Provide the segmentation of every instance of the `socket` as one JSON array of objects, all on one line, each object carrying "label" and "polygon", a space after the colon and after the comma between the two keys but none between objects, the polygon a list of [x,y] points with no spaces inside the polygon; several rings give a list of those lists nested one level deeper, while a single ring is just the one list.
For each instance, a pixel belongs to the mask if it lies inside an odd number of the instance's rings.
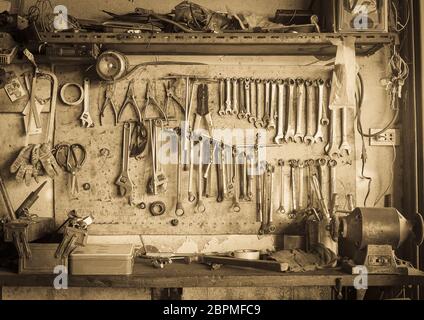
[{"label": "socket", "polygon": [[[370,138],[370,146],[400,146],[400,130],[398,129],[390,129],[378,137]],[[370,129],[370,135],[372,135],[381,131],[383,130],[381,129]]]}]

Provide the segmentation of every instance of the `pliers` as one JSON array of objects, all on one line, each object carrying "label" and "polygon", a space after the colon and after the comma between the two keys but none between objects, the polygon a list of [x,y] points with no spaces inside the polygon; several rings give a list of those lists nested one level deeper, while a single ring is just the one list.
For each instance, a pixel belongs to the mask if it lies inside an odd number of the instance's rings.
[{"label": "pliers", "polygon": [[180,99],[176,96],[175,91],[175,82],[171,84],[171,81],[164,85],[166,96],[164,111],[169,115],[169,111],[168,109],[170,104],[172,100],[179,106],[182,111],[183,114],[185,114],[185,108],[183,104]]},{"label": "pliers", "polygon": [[114,125],[116,126],[118,122],[118,118],[117,109],[115,102],[113,100],[113,93],[114,89],[112,84],[108,84],[106,88],[105,95],[105,100],[100,110],[100,123],[101,127],[103,125],[102,120],[104,117],[104,113],[106,109],[106,108],[109,104],[111,106],[114,117]]},{"label": "pliers", "polygon": [[194,129],[196,131],[200,129],[201,122],[202,118],[206,119],[208,130],[210,137],[213,137],[213,131],[214,127],[211,112],[210,114],[208,102],[209,96],[208,87],[205,83],[198,86],[197,97],[197,106],[195,118]]},{"label": "pliers", "polygon": [[162,115],[166,122],[168,122],[168,118],[164,110],[159,104],[155,98],[151,93],[151,83],[149,80],[147,83],[145,99],[145,104],[143,108],[142,107],[141,116],[140,116],[143,120],[145,117],[146,111],[149,106],[151,105],[157,109]]},{"label": "pliers", "polygon": [[138,118],[138,122],[141,122],[142,120],[141,112],[137,103],[134,91],[134,84],[135,80],[133,79],[132,79],[129,84],[127,91],[126,97],[124,101],[123,105],[122,105],[118,115],[118,122],[120,121],[123,113],[128,105],[130,104],[133,108]]}]

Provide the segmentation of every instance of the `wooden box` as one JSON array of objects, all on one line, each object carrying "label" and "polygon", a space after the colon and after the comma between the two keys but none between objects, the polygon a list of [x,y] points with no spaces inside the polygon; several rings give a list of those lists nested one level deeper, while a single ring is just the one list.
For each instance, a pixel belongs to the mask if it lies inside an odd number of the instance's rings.
[{"label": "wooden box", "polygon": [[57,259],[55,257],[55,253],[59,245],[60,244],[51,244],[32,243],[28,244],[32,254],[31,258],[21,257],[19,259],[19,274],[54,274],[54,270],[56,266],[61,266],[68,267],[68,258],[66,257]]}]

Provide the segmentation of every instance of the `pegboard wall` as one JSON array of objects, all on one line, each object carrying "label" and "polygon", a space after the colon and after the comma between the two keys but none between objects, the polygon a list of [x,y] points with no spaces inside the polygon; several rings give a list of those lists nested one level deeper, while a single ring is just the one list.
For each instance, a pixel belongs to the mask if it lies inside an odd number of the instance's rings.
[{"label": "pegboard wall", "polygon": [[[167,210],[163,216],[155,217],[147,211],[128,205],[127,199],[118,196],[118,189],[115,182],[120,173],[121,163],[123,124],[114,127],[112,114],[108,108],[102,127],[99,122],[99,109],[104,100],[105,84],[93,77],[91,82],[90,99],[90,111],[95,123],[95,128],[82,128],[79,119],[83,106],[68,107],[58,100],[55,143],[80,143],[86,147],[88,154],[87,161],[78,174],[79,193],[77,197],[70,196],[68,189],[69,176],[65,173],[57,178],[54,184],[55,212],[57,224],[65,220],[68,212],[75,209],[82,214],[92,214],[95,218],[95,223],[90,229],[91,234],[143,234],[192,235],[257,234],[260,227],[256,212],[256,202],[241,202],[241,210],[238,214],[231,210],[232,199],[217,204],[216,171],[213,169],[212,198],[205,199],[206,213],[195,213],[195,205],[187,201],[188,172],[182,172],[182,190],[185,212],[176,228],[169,223],[175,218],[176,192],[176,165],[162,165],[168,179],[167,193],[159,196],[147,196],[146,185],[152,171],[149,148],[141,160],[130,159],[130,173],[134,186],[134,203],[149,203],[159,200],[166,204]],[[124,100],[130,78],[134,78],[136,99],[141,108],[144,104],[147,79],[152,82],[156,99],[162,105],[165,100],[164,81],[160,79],[170,74],[189,75],[210,78],[234,78],[281,79],[293,78],[330,79],[332,68],[320,66],[290,66],[236,65],[232,66],[206,65],[161,65],[142,68],[128,79],[115,84],[114,99],[119,109]],[[267,161],[276,165],[278,159],[288,160],[293,159],[303,160],[324,158],[324,147],[329,139],[326,128],[324,143],[309,146],[294,143],[272,146],[275,130],[267,133]],[[236,116],[219,117],[218,112],[219,106],[218,83],[209,83],[209,106],[211,110],[215,128],[254,129],[246,120],[238,120]],[[337,170],[337,188],[341,196],[350,193],[355,194],[356,171],[352,160],[355,154],[340,160]],[[61,84],[72,82],[83,84],[85,70],[74,66],[56,67],[56,73]],[[289,232],[297,227],[299,221],[289,219],[287,215],[274,213],[274,223],[277,227],[277,232]],[[287,208],[292,208],[289,181],[290,168],[285,166],[285,203]],[[276,209],[279,205],[279,168],[276,166],[274,205]],[[354,115],[349,113],[349,141],[354,147]],[[183,102],[185,95],[185,82],[180,80],[177,87],[177,95]],[[327,200],[329,192],[329,168],[324,173],[324,193]],[[129,107],[124,115],[123,120],[135,119]],[[108,149],[111,153],[107,156],[101,154],[100,149]],[[86,191],[81,186],[88,182],[92,188]],[[172,128],[179,126],[177,121],[170,124]],[[192,111],[197,107],[195,98]],[[178,119],[183,119],[183,114],[179,113]]]}]

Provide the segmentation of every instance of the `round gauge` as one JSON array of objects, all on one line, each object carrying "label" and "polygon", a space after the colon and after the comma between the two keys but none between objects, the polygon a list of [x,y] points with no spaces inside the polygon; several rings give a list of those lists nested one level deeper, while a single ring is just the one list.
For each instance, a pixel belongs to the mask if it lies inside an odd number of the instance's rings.
[{"label": "round gauge", "polygon": [[124,76],[127,72],[128,62],[126,57],[122,54],[118,52],[112,51],[106,51],[98,56],[96,68],[98,74],[103,80],[110,81],[118,80]]}]

